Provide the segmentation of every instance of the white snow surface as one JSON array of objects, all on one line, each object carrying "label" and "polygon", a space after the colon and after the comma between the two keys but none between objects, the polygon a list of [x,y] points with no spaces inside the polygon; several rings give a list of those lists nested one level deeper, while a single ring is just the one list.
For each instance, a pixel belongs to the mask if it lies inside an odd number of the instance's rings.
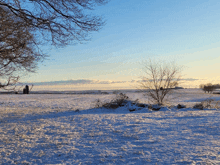
[{"label": "white snow surface", "polygon": [[[4,94],[0,95],[1,99],[0,104],[0,164],[84,164],[166,164],[220,164],[220,109],[211,109],[197,110],[192,108],[192,106],[208,98],[212,98],[214,103],[220,100],[220,96],[212,94],[204,94],[200,89],[182,89],[180,90],[175,90],[169,100],[168,106],[163,107],[158,111],[152,111],[147,108],[141,108],[130,105],[116,109],[94,108],[95,100],[99,99],[103,102],[108,102],[116,96],[112,94],[107,95],[95,94],[32,94],[26,95]],[[132,92],[126,92],[131,100],[139,99],[139,102],[148,104],[148,100],[142,93]],[[184,104],[187,108],[179,109],[175,108],[177,104]],[[137,109],[131,112],[128,110],[132,107]]]}]

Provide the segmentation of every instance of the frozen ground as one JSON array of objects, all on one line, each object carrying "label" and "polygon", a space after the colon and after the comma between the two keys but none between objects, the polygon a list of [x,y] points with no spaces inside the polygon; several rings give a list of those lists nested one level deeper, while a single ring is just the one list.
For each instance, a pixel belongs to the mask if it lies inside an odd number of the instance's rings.
[{"label": "frozen ground", "polygon": [[[214,104],[220,99],[220,95],[205,94],[201,91],[196,89],[187,89],[183,90],[176,90],[172,96],[169,103],[170,107],[165,107],[158,111],[151,111],[146,108],[141,109],[131,112],[125,106],[114,110],[106,109],[102,108],[98,109],[93,108],[95,100],[99,99],[106,102],[112,99],[114,95],[83,94],[85,95],[57,94],[1,95],[0,108],[0,164],[220,164],[220,109],[212,109],[198,110],[192,109],[193,105],[208,98],[215,99]],[[148,103],[148,99],[143,97],[142,93],[134,93],[130,92],[126,94],[133,100],[137,99],[141,102]],[[173,106],[180,103],[186,105],[186,108],[179,110]]]}]

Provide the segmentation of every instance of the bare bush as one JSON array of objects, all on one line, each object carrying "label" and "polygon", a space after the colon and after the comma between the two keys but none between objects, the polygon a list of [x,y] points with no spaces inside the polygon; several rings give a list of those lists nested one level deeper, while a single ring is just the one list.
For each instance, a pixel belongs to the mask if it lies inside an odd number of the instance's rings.
[{"label": "bare bush", "polygon": [[154,105],[148,105],[148,109],[155,111],[159,111],[161,108],[161,106],[156,104]]},{"label": "bare bush", "polygon": [[217,101],[215,104],[214,108],[216,109],[220,109],[220,101]]},{"label": "bare bush", "polygon": [[123,106],[127,103],[129,98],[126,94],[122,93],[120,93],[115,95],[117,96],[108,103],[103,104],[103,107],[108,108],[115,109],[119,107]]},{"label": "bare bush", "polygon": [[102,108],[112,109],[116,109],[120,107],[126,106],[127,107],[129,111],[135,111],[138,107],[139,109],[146,108],[148,105],[147,104],[139,103],[139,100],[138,99],[134,101],[130,100],[128,96],[127,95],[123,93],[118,93],[120,94],[116,94],[114,98],[109,102],[103,102],[99,99],[98,98],[95,102],[95,106],[93,107],[97,108],[101,108],[104,107]]},{"label": "bare bush", "polygon": [[201,102],[203,104],[204,108],[212,108],[211,104],[214,100],[210,98],[207,99]]},{"label": "bare bush", "polygon": [[145,66],[145,75],[140,83],[140,88],[151,101],[156,103],[157,104],[162,105],[165,98],[167,96],[171,93],[172,89],[177,86],[180,79],[180,74],[181,68],[177,66],[173,63],[166,63],[152,62],[150,59],[147,64]]},{"label": "bare bush", "polygon": [[212,108],[219,109],[219,103],[220,101],[216,101],[218,102],[214,103],[215,100],[211,98],[208,98],[204,100],[200,103],[197,103],[196,106],[195,104],[193,108],[197,109]]},{"label": "bare bush", "polygon": [[126,102],[129,98],[127,95],[123,93],[118,93],[120,94],[117,94],[115,99],[111,100],[116,103],[120,106],[122,106],[124,102]]},{"label": "bare bush", "polygon": [[95,102],[95,106],[93,107],[98,108],[99,108],[103,106],[103,104],[100,99],[97,99]]},{"label": "bare bush", "polygon": [[202,103],[198,103],[193,106],[194,109],[198,109],[203,110],[204,108],[204,107]]},{"label": "bare bush", "polygon": [[186,106],[184,105],[178,104],[177,107],[179,109],[186,108]]}]

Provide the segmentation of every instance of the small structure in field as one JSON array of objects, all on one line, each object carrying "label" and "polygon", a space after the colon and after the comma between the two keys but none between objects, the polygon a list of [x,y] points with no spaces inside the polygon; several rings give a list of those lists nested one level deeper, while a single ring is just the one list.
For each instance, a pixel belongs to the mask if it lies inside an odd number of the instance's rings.
[{"label": "small structure in field", "polygon": [[27,84],[23,90],[23,94],[29,94],[29,86]]}]

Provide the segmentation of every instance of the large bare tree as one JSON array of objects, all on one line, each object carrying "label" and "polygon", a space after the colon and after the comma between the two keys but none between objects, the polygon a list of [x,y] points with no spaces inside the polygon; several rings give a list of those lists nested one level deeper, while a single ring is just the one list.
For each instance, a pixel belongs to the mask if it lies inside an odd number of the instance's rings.
[{"label": "large bare tree", "polygon": [[144,70],[145,74],[145,75],[140,83],[140,88],[145,91],[145,95],[151,100],[149,101],[155,102],[161,106],[164,102],[165,97],[168,96],[174,87],[177,86],[180,79],[181,74],[181,67],[179,67],[174,63],[162,62],[158,62],[150,60],[146,63]]},{"label": "large bare tree", "polygon": [[80,42],[89,39],[88,34],[90,32],[97,31],[101,28],[104,23],[100,17],[93,15],[89,11],[93,9],[96,5],[100,5],[105,4],[108,0],[0,0],[0,6],[4,7],[10,10],[15,16],[20,18],[27,26],[33,29],[36,35],[41,38],[44,37],[45,41],[50,42],[54,45],[59,46],[64,46],[68,44],[73,43]]},{"label": "large bare tree", "polygon": [[1,80],[5,80],[5,83],[0,82],[0,88],[14,84],[18,79],[20,73],[25,71],[32,72],[36,70],[37,63],[45,57],[45,56],[39,48],[43,44],[47,43],[59,47],[66,46],[66,45],[84,41],[89,39],[90,32],[98,31],[104,23],[100,17],[92,15],[89,11],[93,9],[97,5],[105,4],[108,0],[0,0],[0,76]]},{"label": "large bare tree", "polygon": [[5,80],[5,83],[1,82],[0,88],[14,84],[18,78],[20,73],[25,71],[30,72],[34,72],[39,61],[45,57],[39,50],[33,34],[31,34],[31,29],[25,25],[21,19],[16,17],[6,8],[0,6],[0,23],[1,21],[0,28],[0,74],[1,80]]}]

